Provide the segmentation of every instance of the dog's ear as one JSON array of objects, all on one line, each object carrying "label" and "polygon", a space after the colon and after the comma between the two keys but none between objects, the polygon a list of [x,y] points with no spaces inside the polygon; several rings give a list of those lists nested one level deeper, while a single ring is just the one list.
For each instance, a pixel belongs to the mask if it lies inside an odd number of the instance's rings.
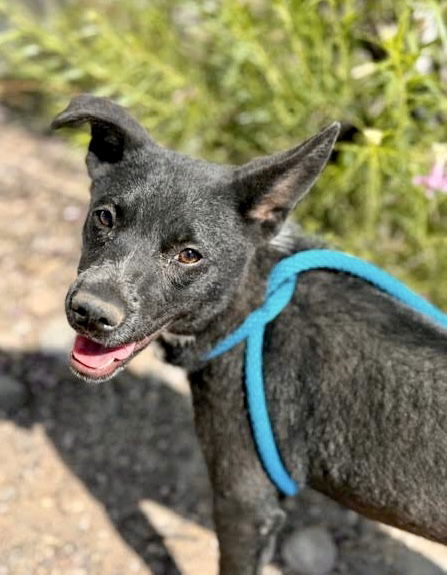
[{"label": "dog's ear", "polygon": [[105,98],[95,97],[87,94],[83,94],[73,98],[66,109],[55,117],[51,125],[52,130],[64,127],[75,127],[88,122],[91,127],[91,137],[87,157],[87,165],[90,176],[94,178],[102,174],[109,165],[120,162],[127,154],[144,147],[155,147],[156,145],[141,125],[122,107]]},{"label": "dog's ear", "polygon": [[288,214],[312,186],[325,166],[329,158],[340,129],[340,123],[333,123],[319,133],[298,146],[288,151],[257,159],[235,169],[234,179],[239,207],[245,218],[249,221],[259,223],[268,237],[276,233]]}]

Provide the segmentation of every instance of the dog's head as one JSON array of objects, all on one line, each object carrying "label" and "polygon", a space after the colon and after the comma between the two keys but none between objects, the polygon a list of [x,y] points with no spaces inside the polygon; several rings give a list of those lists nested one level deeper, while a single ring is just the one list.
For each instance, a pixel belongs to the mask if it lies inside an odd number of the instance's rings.
[{"label": "dog's head", "polygon": [[333,124],[296,148],[237,167],[217,165],[193,159],[158,146],[126,110],[106,99],[83,95],[73,99],[68,108],[55,118],[51,127],[76,126],[88,122],[91,127],[91,138],[86,163],[92,181],[90,209],[83,229],[83,245],[78,277],[69,289],[66,300],[66,311],[69,322],[78,333],[71,358],[72,368],[85,379],[98,381],[111,377],[136,353],[167,328],[171,333],[190,335],[202,329],[231,302],[256,248],[267,242],[277,233],[287,214],[310,188],[327,162],[339,129],[338,124]]}]

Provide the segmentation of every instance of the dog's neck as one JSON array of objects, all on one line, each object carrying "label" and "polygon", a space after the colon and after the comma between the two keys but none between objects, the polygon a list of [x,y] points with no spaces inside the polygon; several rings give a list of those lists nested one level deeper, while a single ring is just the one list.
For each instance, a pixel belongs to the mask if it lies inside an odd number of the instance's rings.
[{"label": "dog's neck", "polygon": [[189,369],[197,364],[215,344],[233,330],[257,307],[262,303],[269,269],[284,255],[279,251],[271,247],[262,255],[256,253],[248,267],[247,272],[230,301],[229,305],[209,322],[204,329],[197,333],[187,335],[168,330],[164,331],[161,335],[162,344],[167,353],[169,362]]},{"label": "dog's neck", "polygon": [[317,247],[322,247],[322,241],[303,235],[295,224],[288,224],[283,229],[269,244],[258,247],[248,267],[247,271],[229,305],[210,322],[203,331],[195,334],[178,334],[168,330],[161,337],[169,362],[191,369],[203,361],[203,357],[222,339],[240,325],[251,312],[261,305],[264,300],[267,279],[273,266],[284,257],[296,252]]}]

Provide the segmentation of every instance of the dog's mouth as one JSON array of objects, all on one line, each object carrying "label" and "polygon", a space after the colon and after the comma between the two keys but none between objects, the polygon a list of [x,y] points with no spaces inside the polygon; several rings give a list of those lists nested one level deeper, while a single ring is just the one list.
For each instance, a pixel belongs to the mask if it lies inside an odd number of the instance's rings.
[{"label": "dog's mouth", "polygon": [[127,362],[156,338],[162,330],[160,330],[155,333],[141,340],[109,348],[82,335],[76,336],[70,358],[70,367],[76,374],[84,379],[91,381],[104,381],[110,378],[118,372]]}]

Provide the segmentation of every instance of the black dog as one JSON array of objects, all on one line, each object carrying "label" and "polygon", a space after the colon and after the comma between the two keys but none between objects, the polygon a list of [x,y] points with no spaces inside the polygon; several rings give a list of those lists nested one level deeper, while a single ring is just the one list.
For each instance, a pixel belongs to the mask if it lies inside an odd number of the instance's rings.
[{"label": "black dog", "polygon": [[[204,362],[204,355],[262,302],[266,278],[273,265],[287,254],[315,247],[315,243],[298,235],[278,233],[289,211],[313,184],[326,163],[339,130],[335,124],[291,150],[233,168],[195,160],[157,146],[126,110],[104,99],[80,95],[52,122],[55,128],[90,122],[92,136],[86,161],[92,181],[90,211],[85,224],[79,275],[67,294],[66,307],[69,322],[78,331],[70,365],[84,380],[97,381],[111,378],[133,355],[157,337],[164,341],[168,359],[187,368],[190,374],[197,429],[205,454],[214,491],[214,517],[220,545],[220,575],[254,575],[269,557],[283,514],[278,504],[278,495],[259,462],[246,413],[243,379],[243,344],[215,360]],[[445,331],[364,282],[342,273],[319,271],[306,274],[300,279],[293,301],[267,329],[264,354],[265,384],[271,418],[280,451],[288,469],[299,483],[309,485],[368,516],[447,544],[447,339]]]}]

